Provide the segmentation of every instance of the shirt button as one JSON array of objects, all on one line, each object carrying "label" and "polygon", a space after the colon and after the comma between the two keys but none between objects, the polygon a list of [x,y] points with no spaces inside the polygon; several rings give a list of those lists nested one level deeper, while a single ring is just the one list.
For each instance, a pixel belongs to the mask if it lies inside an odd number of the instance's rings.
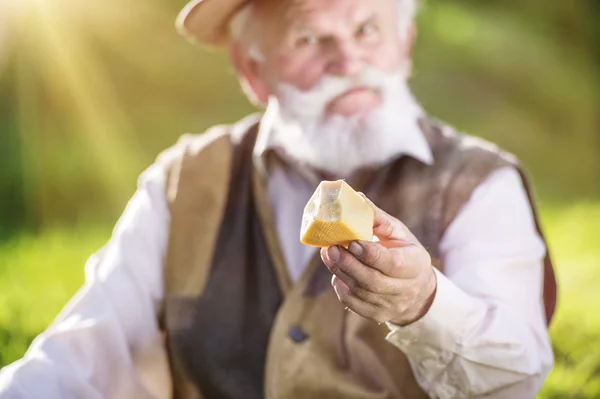
[{"label": "shirt button", "polygon": [[308,338],[308,334],[299,326],[292,326],[288,332],[289,337],[296,343],[300,343],[304,341]]}]

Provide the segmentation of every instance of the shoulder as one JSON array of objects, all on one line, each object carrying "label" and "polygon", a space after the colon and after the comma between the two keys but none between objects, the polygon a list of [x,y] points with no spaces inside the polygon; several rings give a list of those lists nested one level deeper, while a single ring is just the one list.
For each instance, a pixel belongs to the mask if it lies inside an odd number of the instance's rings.
[{"label": "shoulder", "polygon": [[244,139],[260,119],[260,115],[254,114],[244,118],[233,124],[216,125],[199,134],[188,133],[181,136],[174,145],[161,152],[157,157],[151,168],[160,171],[163,178],[167,199],[171,205],[178,197],[185,197],[187,191],[194,187],[207,186],[213,186],[218,189],[214,182],[224,182],[228,181],[237,148],[241,147],[241,143],[249,141]]},{"label": "shoulder", "polygon": [[162,151],[157,157],[155,163],[164,170],[169,170],[175,165],[181,162],[184,158],[201,158],[205,157],[209,158],[216,155],[226,153],[241,142],[250,128],[258,123],[260,119],[260,114],[252,114],[232,124],[222,124],[211,127],[202,133],[186,133],[180,136],[176,142],[170,147]]},{"label": "shoulder", "polygon": [[483,171],[494,169],[503,166],[517,166],[519,162],[515,156],[501,148],[496,144],[478,137],[473,136],[459,131],[449,124],[428,116],[421,120],[421,127],[431,148],[436,163],[445,168],[457,170],[473,169]]},{"label": "shoulder", "polygon": [[483,139],[460,132],[448,124],[429,117],[422,120],[421,125],[423,131],[431,148],[435,161],[432,166],[436,176],[440,176],[439,183],[444,200],[442,220],[442,231],[446,228],[457,215],[462,207],[467,203],[477,189],[484,187],[491,177],[495,176],[498,171],[510,171],[509,176],[520,175],[524,178],[523,170],[517,158],[494,143]]}]

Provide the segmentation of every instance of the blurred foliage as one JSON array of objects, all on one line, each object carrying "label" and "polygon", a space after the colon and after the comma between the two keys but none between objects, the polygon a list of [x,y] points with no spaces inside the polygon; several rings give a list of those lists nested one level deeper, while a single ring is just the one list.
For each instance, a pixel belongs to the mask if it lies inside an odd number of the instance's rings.
[{"label": "blurred foliage", "polygon": [[513,1],[446,2],[431,2],[420,18],[421,35],[416,51],[415,88],[427,110],[470,133],[488,138],[520,157],[534,176],[541,195],[546,199],[569,199],[598,194],[598,153],[600,149],[600,128],[598,116],[598,73],[600,69],[594,59],[592,36],[571,31],[567,19],[559,25],[561,15],[581,16],[576,26],[583,26],[587,15],[583,3],[572,2],[558,6],[536,1],[517,2]]},{"label": "blurred foliage", "polygon": [[558,283],[558,306],[550,329],[555,359],[555,366],[542,390],[541,398],[600,398],[600,346],[594,344],[600,334],[600,317],[589,309],[589,304],[600,303],[600,270],[597,263],[600,258],[600,248],[597,244],[597,238],[600,234],[600,204],[581,203],[573,206],[555,206],[548,208],[542,208],[542,221],[547,233],[548,243],[552,251]]},{"label": "blurred foliage", "polygon": [[[175,32],[173,20],[185,1],[147,0],[108,0],[99,2],[20,0],[0,9],[0,236],[22,227],[39,228],[91,218],[115,220],[135,188],[135,179],[162,149],[172,144],[183,132],[201,132],[212,124],[231,122],[254,110],[241,93],[225,53],[193,48]],[[428,112],[471,134],[487,138],[519,156],[534,177],[539,196],[548,202],[596,197],[600,192],[600,139],[599,108],[600,36],[597,1],[550,2],[539,0],[429,0],[424,3],[418,21],[419,36],[415,50],[413,88]]]},{"label": "blurred foliage", "polygon": [[21,357],[31,342],[41,331],[47,327],[67,301],[83,283],[84,277],[82,270],[87,258],[100,247],[107,238],[110,228],[107,224],[102,227],[52,228],[41,237],[30,235],[22,235],[0,244],[0,278],[3,283],[3,288],[0,295],[0,368],[5,365]]}]

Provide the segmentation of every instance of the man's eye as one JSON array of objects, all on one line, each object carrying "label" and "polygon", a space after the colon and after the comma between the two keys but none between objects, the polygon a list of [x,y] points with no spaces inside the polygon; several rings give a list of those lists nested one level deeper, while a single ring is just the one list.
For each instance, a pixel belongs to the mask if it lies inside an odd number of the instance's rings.
[{"label": "man's eye", "polygon": [[377,33],[378,30],[374,22],[368,22],[364,24],[363,24],[358,28],[357,33],[357,37],[368,37],[373,35]]},{"label": "man's eye", "polygon": [[295,47],[303,47],[316,45],[318,43],[318,39],[316,36],[312,35],[304,35],[306,36],[299,37],[296,41],[295,45],[297,46]]}]

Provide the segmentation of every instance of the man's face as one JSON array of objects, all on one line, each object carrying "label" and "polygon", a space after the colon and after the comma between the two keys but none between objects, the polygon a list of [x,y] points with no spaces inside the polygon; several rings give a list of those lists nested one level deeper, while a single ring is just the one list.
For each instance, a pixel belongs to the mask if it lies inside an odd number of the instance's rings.
[{"label": "man's face", "polygon": [[[266,93],[278,97],[289,97],[281,90],[287,86],[300,92],[315,92],[320,90],[322,95],[310,104],[325,118],[334,115],[360,118],[382,104],[382,94],[376,84],[366,84],[370,80],[363,76],[368,69],[393,73],[406,66],[408,59],[407,45],[400,40],[397,0],[289,0],[269,1],[257,1],[255,23],[260,23],[261,49],[264,59],[258,68],[258,78]],[[328,77],[339,78],[337,83],[322,87]],[[286,98],[281,98],[284,108]]]},{"label": "man's face", "polygon": [[[412,12],[398,9],[398,0],[254,0],[256,5],[251,23],[258,37],[260,57],[246,57],[244,61],[236,64],[258,99],[275,110],[274,129],[280,132],[278,145],[290,156],[317,169],[339,177],[345,177],[364,167],[383,163],[395,156],[403,147],[402,134],[413,128],[420,109],[412,97],[407,82],[411,37],[410,33]],[[403,7],[412,0],[404,0]]]}]

